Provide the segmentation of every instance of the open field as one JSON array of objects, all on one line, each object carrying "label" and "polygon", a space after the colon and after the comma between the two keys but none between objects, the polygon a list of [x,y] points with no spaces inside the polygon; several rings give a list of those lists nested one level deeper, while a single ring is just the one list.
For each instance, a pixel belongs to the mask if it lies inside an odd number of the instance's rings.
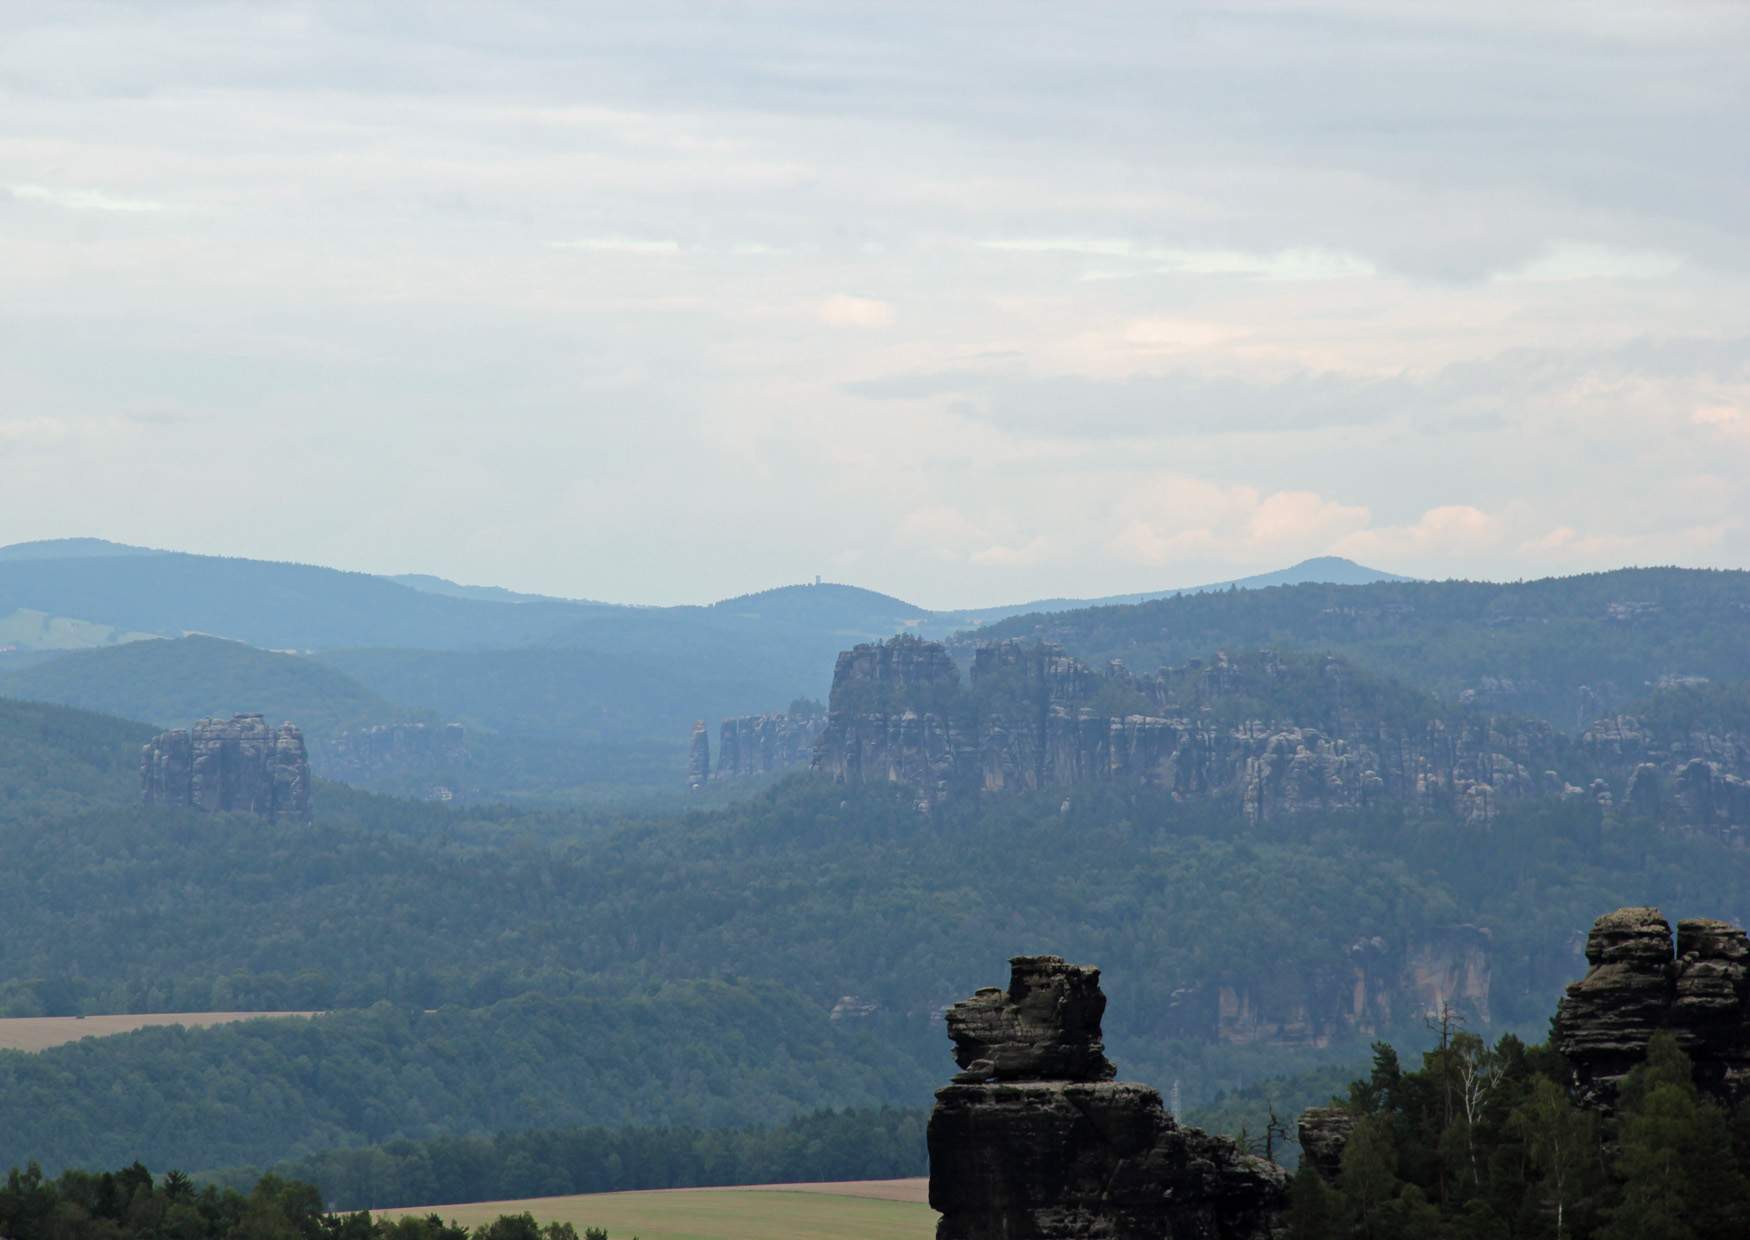
[{"label": "open field", "polygon": [[593,1194],[380,1211],[384,1217],[433,1213],[473,1227],[504,1214],[531,1213],[539,1221],[569,1221],[579,1228],[605,1228],[611,1240],[767,1240],[930,1240],[938,1217],[926,1204],[927,1179],[819,1184],[793,1184]]},{"label": "open field", "polygon": [[98,1037],[130,1032],[147,1027],[173,1025],[200,1028],[254,1019],[308,1017],[318,1014],[313,1012],[202,1012],[193,1013],[93,1015],[81,1017],[46,1017],[0,1018],[0,1050],[39,1051],[88,1037]]}]

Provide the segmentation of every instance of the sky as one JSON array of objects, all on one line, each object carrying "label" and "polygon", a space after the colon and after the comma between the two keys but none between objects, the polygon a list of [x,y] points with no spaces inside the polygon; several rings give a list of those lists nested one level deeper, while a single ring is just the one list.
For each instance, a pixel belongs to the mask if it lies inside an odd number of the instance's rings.
[{"label": "sky", "polygon": [[824,575],[941,608],[1148,590],[1218,580],[1334,553],[1401,574],[1505,579],[1659,563],[1750,568],[1750,5],[1739,3],[1249,3],[590,3],[0,3],[0,543],[74,535],[620,601],[697,602]]}]

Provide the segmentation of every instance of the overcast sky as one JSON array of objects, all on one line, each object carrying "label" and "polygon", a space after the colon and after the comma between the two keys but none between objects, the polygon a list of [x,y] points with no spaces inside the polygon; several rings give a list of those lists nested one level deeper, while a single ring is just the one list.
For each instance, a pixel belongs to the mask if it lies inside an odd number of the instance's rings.
[{"label": "overcast sky", "polygon": [[1641,562],[1750,567],[1750,5],[1450,3],[756,3],[86,4],[0,4],[0,541],[76,535],[637,602],[701,601],[823,574],[941,607],[1152,589],[1259,571],[1325,552],[1414,575],[1515,578]]}]

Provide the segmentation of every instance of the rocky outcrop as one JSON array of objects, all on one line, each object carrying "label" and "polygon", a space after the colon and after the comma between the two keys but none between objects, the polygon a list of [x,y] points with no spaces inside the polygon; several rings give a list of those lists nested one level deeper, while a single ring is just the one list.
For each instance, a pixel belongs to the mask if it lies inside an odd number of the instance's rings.
[{"label": "rocky outcrop", "polygon": [[147,805],[185,806],[208,812],[251,812],[271,819],[283,816],[309,818],[311,779],[309,761],[301,730],[289,722],[271,729],[260,714],[238,714],[227,720],[212,718],[200,720],[191,729],[162,732],[142,748],[141,767],[142,796]]},{"label": "rocky outcrop", "polygon": [[1719,920],[1697,919],[1679,922],[1675,955],[1669,923],[1655,907],[1630,907],[1599,917],[1587,940],[1586,955],[1590,968],[1585,977],[1569,986],[1558,1008],[1555,1045],[1570,1062],[1581,1098],[1592,1105],[1609,1110],[1623,1078],[1643,1059],[1653,1033],[1670,1028],[1693,1061],[1697,1084],[1730,1104],[1750,1095],[1750,942],[1742,929]]},{"label": "rocky outcrop", "polygon": [[464,773],[469,757],[465,727],[461,723],[433,724],[419,722],[384,724],[342,731],[326,744],[318,747],[317,760],[325,777],[382,790],[419,790],[427,800],[455,801],[463,794]]},{"label": "rocky outcrop", "polygon": [[1058,956],[1015,957],[1008,989],[986,988],[950,1008],[945,1017],[961,1071],[956,1083],[1029,1079],[1109,1080],[1116,1072],[1105,1056],[1100,1028],[1106,1001],[1099,985],[1099,970],[1086,966],[1065,964]]},{"label": "rocky outcrop", "polygon": [[1311,1167],[1327,1182],[1335,1182],[1341,1167],[1342,1155],[1353,1130],[1356,1118],[1354,1114],[1340,1107],[1318,1107],[1304,1110],[1297,1121],[1297,1137],[1301,1150],[1303,1163]]},{"label": "rocky outcrop", "polygon": [[[825,723],[824,718],[781,714],[726,718],[721,722],[715,779],[729,779],[760,775],[808,766]],[[693,742],[697,756],[700,737]]]},{"label": "rocky outcrop", "polygon": [[1409,940],[1392,940],[1372,934],[1350,943],[1345,958],[1312,967],[1288,967],[1262,962],[1242,974],[1176,990],[1158,1034],[1164,1037],[1213,1038],[1234,1045],[1325,1047],[1347,1039],[1375,1037],[1402,1023],[1452,1010],[1476,1029],[1491,1024],[1492,947],[1490,933],[1473,925],[1456,925],[1433,929]]},{"label": "rocky outcrop", "polygon": [[1145,1085],[1114,1082],[1099,1039],[1104,1002],[1095,969],[1046,956],[1015,958],[1008,990],[987,989],[949,1010],[947,1019],[962,1074],[938,1093],[929,1124],[930,1204],[940,1213],[937,1240],[1140,1240],[1170,1237],[1198,1240],[1260,1240],[1280,1234],[1285,1206],[1286,1174],[1274,1164],[1246,1154],[1230,1141],[1181,1125],[1165,1111],[1159,1093]]},{"label": "rocky outcrop", "polygon": [[[814,767],[842,783],[885,780],[915,784],[929,801],[957,793],[1022,791],[1106,782],[1161,789],[1179,798],[1227,799],[1255,823],[1317,812],[1356,810],[1391,797],[1429,808],[1455,808],[1466,821],[1487,825],[1501,799],[1537,796],[1549,785],[1557,749],[1553,729],[1535,722],[1507,724],[1493,719],[1391,718],[1371,701],[1372,693],[1341,660],[1289,661],[1267,650],[1243,662],[1223,655],[1138,678],[1116,661],[1097,672],[1050,644],[1007,641],[977,647],[966,688],[944,646],[906,638],[857,648],[839,656],[826,729],[815,751]],[[1247,718],[1239,710],[1274,699],[1296,700],[1303,717]]]},{"label": "rocky outcrop", "polygon": [[813,752],[812,767],[840,783],[896,782],[917,788],[925,804],[967,787],[977,750],[958,670],[942,644],[902,636],[883,643],[861,645],[838,655],[825,725]]},{"label": "rocky outcrop", "polygon": [[705,786],[710,777],[710,751],[708,730],[706,724],[702,719],[694,722],[690,740],[687,778],[689,787],[695,791]]}]

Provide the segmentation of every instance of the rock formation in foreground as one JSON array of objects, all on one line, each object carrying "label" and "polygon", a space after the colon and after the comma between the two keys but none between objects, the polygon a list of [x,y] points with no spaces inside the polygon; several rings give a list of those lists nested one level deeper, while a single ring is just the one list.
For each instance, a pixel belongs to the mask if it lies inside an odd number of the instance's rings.
[{"label": "rock formation in foreground", "polygon": [[1624,1077],[1643,1060],[1652,1033],[1670,1028],[1693,1061],[1697,1086],[1731,1105],[1750,1095],[1750,943],[1743,929],[1715,919],[1684,919],[1678,924],[1674,954],[1671,927],[1656,907],[1627,907],[1598,918],[1588,937],[1586,953],[1590,969],[1584,978],[1570,985],[1558,1008],[1555,1045],[1569,1059],[1582,1100],[1608,1110]]},{"label": "rock formation in foreground", "polygon": [[286,816],[309,818],[311,781],[309,761],[301,730],[289,722],[271,729],[260,714],[238,714],[227,720],[212,718],[197,721],[191,730],[176,729],[159,734],[142,748],[141,767],[142,796],[147,805],[185,806],[208,812],[252,812],[270,819]]},{"label": "rock formation in foreground", "polygon": [[937,1240],[1159,1240],[1264,1240],[1280,1229],[1287,1176],[1277,1165],[1244,1153],[1231,1141],[1180,1125],[1164,1108],[1159,1093],[1144,1085],[1114,1081],[1100,1035],[1105,1002],[1097,969],[1049,956],[1015,957],[1008,990],[988,988],[949,1009],[946,1020],[961,1072],[937,1094],[927,1133],[931,1164],[930,1205],[940,1213]]}]

